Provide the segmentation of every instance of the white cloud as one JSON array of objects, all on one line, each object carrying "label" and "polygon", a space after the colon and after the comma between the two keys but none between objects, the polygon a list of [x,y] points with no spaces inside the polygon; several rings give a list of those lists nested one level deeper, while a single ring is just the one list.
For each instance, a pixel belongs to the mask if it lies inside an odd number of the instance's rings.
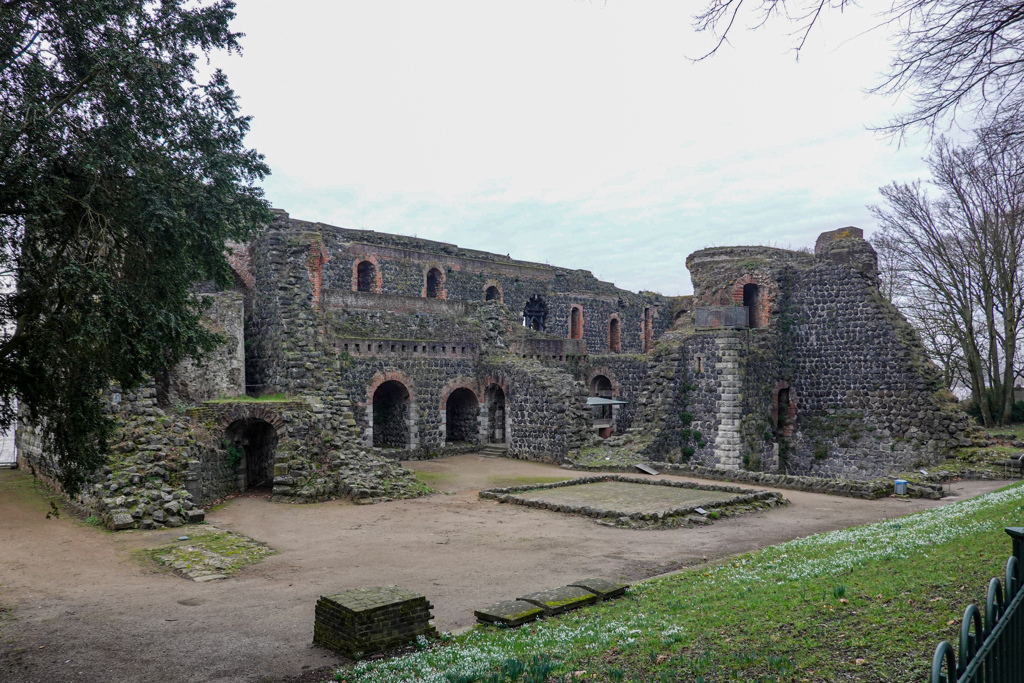
[{"label": "white cloud", "polygon": [[764,32],[736,32],[732,46],[711,59],[692,63],[710,43],[690,30],[690,15],[701,2],[524,0],[514,3],[452,2],[353,2],[248,0],[239,4],[236,28],[245,32],[243,57],[221,60],[254,123],[250,143],[265,154],[275,174],[265,183],[270,200],[299,218],[438,239],[524,258],[590,269],[624,287],[678,293],[690,290],[683,262],[687,253],[708,244],[769,243],[797,246],[811,245],[818,232],[849,224],[872,225],[864,205],[879,201],[878,185],[924,175],[922,138],[898,148],[864,128],[888,119],[893,102],[863,94],[887,61],[885,38],[880,32],[846,41],[872,23],[868,13],[856,10],[829,17],[798,63],[787,49],[793,43],[781,25]]}]

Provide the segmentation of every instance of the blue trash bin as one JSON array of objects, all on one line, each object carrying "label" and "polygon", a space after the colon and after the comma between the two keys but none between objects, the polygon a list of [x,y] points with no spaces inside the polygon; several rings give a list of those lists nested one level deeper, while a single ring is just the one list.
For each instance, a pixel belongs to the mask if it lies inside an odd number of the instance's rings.
[{"label": "blue trash bin", "polygon": [[894,483],[894,489],[896,495],[906,495],[907,491],[907,480],[897,479]]}]

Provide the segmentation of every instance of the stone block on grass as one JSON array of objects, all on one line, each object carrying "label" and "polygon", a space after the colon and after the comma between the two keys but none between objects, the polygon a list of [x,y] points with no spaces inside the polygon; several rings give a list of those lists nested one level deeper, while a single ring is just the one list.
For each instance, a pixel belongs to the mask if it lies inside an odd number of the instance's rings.
[{"label": "stone block on grass", "polygon": [[597,595],[587,590],[572,586],[564,586],[559,588],[550,589],[522,596],[518,600],[531,603],[543,609],[545,616],[551,616],[591,604],[597,601]]},{"label": "stone block on grass", "polygon": [[534,620],[544,614],[544,609],[526,601],[518,600],[510,600],[496,603],[474,611],[474,615],[480,623],[496,623],[511,627],[515,627]]},{"label": "stone block on grass", "polygon": [[568,584],[571,586],[581,588],[595,594],[600,600],[604,600],[618,597],[624,594],[629,585],[628,583],[613,582],[602,578],[587,578]]},{"label": "stone block on grass", "polygon": [[414,642],[418,636],[437,637],[437,632],[430,623],[432,606],[423,595],[395,586],[384,586],[355,589],[332,595],[322,596],[316,605],[313,643],[354,659],[382,652]]}]

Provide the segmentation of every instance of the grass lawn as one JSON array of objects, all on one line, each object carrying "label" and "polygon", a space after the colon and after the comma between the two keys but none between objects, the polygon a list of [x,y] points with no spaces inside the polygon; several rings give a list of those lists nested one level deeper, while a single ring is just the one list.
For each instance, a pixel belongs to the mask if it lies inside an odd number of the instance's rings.
[{"label": "grass lawn", "polygon": [[1024,485],[1014,485],[995,493],[889,521],[800,539],[720,563],[633,586],[625,597],[515,629],[483,627],[438,644],[420,642],[421,651],[401,658],[363,662],[337,672],[336,679],[357,683],[422,680],[442,682],[567,681],[687,681],[708,683],[722,681],[926,681],[935,645],[943,638],[956,643],[962,612],[970,601],[983,605],[989,577],[1002,575],[1012,545],[1002,527],[1024,525]]}]

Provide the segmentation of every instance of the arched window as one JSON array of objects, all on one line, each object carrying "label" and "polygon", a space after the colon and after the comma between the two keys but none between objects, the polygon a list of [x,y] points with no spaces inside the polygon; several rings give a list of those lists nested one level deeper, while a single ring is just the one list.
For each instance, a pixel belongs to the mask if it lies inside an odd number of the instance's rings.
[{"label": "arched window", "polygon": [[574,339],[582,339],[583,331],[582,308],[578,306],[572,306],[570,314],[570,331],[569,338]]},{"label": "arched window", "polygon": [[759,327],[758,295],[759,291],[758,285],[753,283],[743,285],[743,305],[748,308],[748,323],[751,328]]},{"label": "arched window", "polygon": [[492,285],[487,288],[485,292],[485,300],[488,301],[497,300],[501,299],[500,292],[497,287]]},{"label": "arched window", "polygon": [[371,292],[375,291],[376,279],[376,268],[372,262],[363,260],[357,266],[357,291],[364,292]]},{"label": "arched window", "polygon": [[621,349],[621,339],[619,321],[617,317],[613,317],[609,320],[608,337],[608,344],[610,352],[619,352]]},{"label": "arched window", "polygon": [[436,268],[431,268],[426,275],[426,298],[438,298],[442,290],[443,280],[442,273]]},{"label": "arched window", "polygon": [[546,303],[540,295],[536,294],[529,299],[524,308],[523,315],[523,325],[532,330],[541,332],[545,331],[546,325],[546,317],[548,313],[548,309]]}]

